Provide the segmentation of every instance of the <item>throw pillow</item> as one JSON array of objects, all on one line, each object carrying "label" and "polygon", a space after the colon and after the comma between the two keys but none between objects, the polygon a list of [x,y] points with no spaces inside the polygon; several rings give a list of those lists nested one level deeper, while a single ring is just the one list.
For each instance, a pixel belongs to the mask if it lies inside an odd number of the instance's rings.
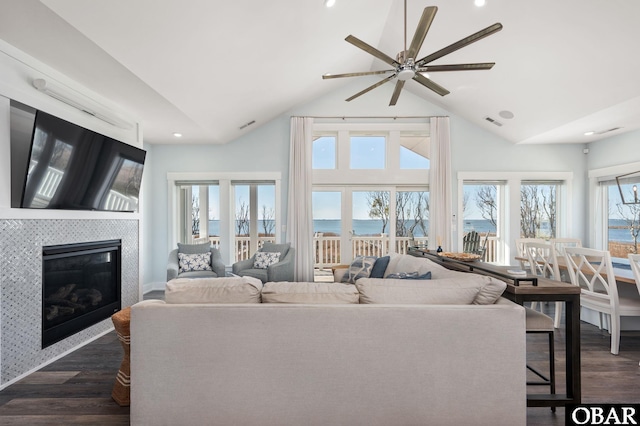
[{"label": "throw pillow", "polygon": [[181,253],[190,254],[205,253],[209,252],[211,248],[211,244],[208,242],[204,243],[198,244],[188,244],[178,243],[178,252]]},{"label": "throw pillow", "polygon": [[189,254],[178,252],[179,264],[179,272],[204,271],[208,271],[212,270],[210,262],[211,256],[210,252],[205,253],[201,253]]},{"label": "throw pillow", "polygon": [[266,269],[270,266],[274,264],[279,262],[280,257],[281,253],[277,252],[256,252],[254,260],[254,265],[252,266],[256,269]]},{"label": "throw pillow", "polygon": [[390,261],[390,256],[384,256],[377,259],[376,260],[373,267],[369,277],[372,278],[383,278],[388,265]]},{"label": "throw pillow", "polygon": [[421,275],[416,271],[414,272],[408,273],[402,272],[398,273],[390,274],[385,278],[390,279],[401,279],[422,280],[430,280],[431,278],[431,273],[430,271],[422,275]]},{"label": "throw pillow", "polygon": [[345,282],[353,284],[360,278],[368,278],[370,275],[374,264],[377,258],[374,256],[359,256],[354,259],[349,268],[348,275],[346,275],[342,282]]}]

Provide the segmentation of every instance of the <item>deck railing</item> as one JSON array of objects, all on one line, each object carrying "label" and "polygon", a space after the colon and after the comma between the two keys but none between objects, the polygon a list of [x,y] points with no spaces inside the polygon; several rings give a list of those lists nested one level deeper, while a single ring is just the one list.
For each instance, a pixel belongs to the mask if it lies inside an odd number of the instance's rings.
[{"label": "deck railing", "polygon": [[[315,269],[325,269],[342,263],[340,252],[341,246],[341,236],[325,236],[321,233],[315,233],[313,240]],[[383,256],[389,253],[389,236],[384,234],[376,236],[357,236],[351,238],[352,257],[361,256]],[[426,246],[428,241],[428,237],[395,237],[395,253],[406,254],[409,247],[417,245]],[[253,254],[250,250],[250,237],[235,237],[235,262],[248,259]],[[497,237],[491,235],[487,241],[485,255],[485,262],[497,262]],[[258,246],[260,249],[265,242],[275,242],[275,236],[259,237]],[[220,238],[211,236],[209,240],[215,248],[220,246]],[[192,242],[199,242],[203,239],[195,238]]]}]

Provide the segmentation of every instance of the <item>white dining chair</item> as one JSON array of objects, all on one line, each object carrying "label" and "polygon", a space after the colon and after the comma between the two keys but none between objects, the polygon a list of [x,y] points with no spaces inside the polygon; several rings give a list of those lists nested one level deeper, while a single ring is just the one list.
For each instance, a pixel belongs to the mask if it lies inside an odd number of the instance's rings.
[{"label": "white dining chair", "polygon": [[[557,281],[561,281],[558,262],[555,249],[552,244],[544,242],[531,241],[524,244],[524,249],[525,255],[528,260],[530,272],[535,275]],[[555,307],[554,324],[554,328],[560,328],[563,309],[563,302],[557,301]],[[537,305],[534,301],[531,306],[534,310]]]},{"label": "white dining chair", "polygon": [[549,240],[549,243],[553,246],[556,251],[556,256],[560,257],[560,258],[564,256],[564,249],[567,247],[582,247],[582,243],[581,239],[577,238],[554,238]]},{"label": "white dining chair", "polygon": [[515,240],[516,255],[519,259],[520,257],[519,261],[521,269],[525,270],[529,269],[529,265],[527,261],[522,259],[526,258],[525,244],[529,242],[536,242],[540,243],[545,241],[540,238],[519,238]]},{"label": "white dining chair", "polygon": [[628,254],[628,257],[630,265],[632,271],[639,295],[640,295],[640,254]]},{"label": "white dining chair", "polygon": [[618,354],[620,339],[620,316],[640,316],[640,299],[619,296],[610,254],[608,251],[577,247],[567,247],[565,251],[565,259],[572,284],[579,286],[581,290],[580,301],[581,306],[609,316],[610,317],[611,353]]}]

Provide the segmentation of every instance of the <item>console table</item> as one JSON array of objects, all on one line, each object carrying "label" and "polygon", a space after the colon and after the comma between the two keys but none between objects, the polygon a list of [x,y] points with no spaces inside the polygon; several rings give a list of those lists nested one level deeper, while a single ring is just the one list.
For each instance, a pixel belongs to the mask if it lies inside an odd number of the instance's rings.
[{"label": "console table", "polygon": [[527,406],[531,407],[556,406],[564,406],[568,404],[581,404],[580,323],[580,288],[567,283],[537,277],[536,284],[524,284],[524,280],[511,275],[506,272],[510,267],[490,264],[478,261],[468,262],[438,256],[435,252],[419,248],[409,248],[408,254],[420,257],[425,257],[447,268],[465,272],[472,272],[496,277],[506,282],[507,288],[502,296],[519,304],[529,301],[560,301],[565,302],[566,312],[566,331],[565,336],[566,358],[566,394],[527,394]]}]

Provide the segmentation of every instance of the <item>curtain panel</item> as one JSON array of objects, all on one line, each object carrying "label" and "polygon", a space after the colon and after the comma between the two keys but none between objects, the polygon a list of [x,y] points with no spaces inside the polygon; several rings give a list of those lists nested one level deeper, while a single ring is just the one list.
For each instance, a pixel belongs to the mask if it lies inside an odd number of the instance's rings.
[{"label": "curtain panel", "polygon": [[450,126],[449,117],[430,117],[431,156],[430,183],[430,210],[429,214],[430,220],[429,230],[430,234],[428,245],[429,249],[435,249],[440,244],[445,251],[450,251],[452,247],[452,207],[451,174]]},{"label": "curtain panel", "polygon": [[287,240],[296,250],[294,277],[295,281],[302,282],[310,282],[314,281],[313,234],[312,195],[312,149],[313,119],[308,117],[291,117],[290,130],[290,163],[288,183]]}]

